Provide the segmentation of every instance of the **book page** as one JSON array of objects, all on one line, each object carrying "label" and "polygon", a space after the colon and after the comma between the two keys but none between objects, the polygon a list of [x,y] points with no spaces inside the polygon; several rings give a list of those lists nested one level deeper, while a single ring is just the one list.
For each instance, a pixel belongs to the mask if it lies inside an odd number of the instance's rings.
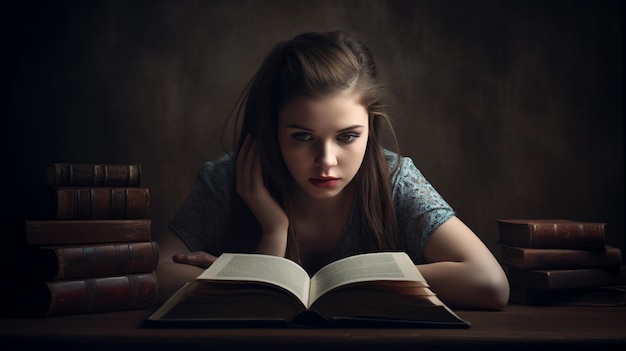
[{"label": "book page", "polygon": [[382,252],[357,255],[342,259],[329,264],[318,271],[311,280],[311,288],[310,299],[308,307],[320,296],[332,289],[342,285],[358,282],[382,280],[424,281],[423,277],[407,254],[403,252]]},{"label": "book page", "polygon": [[221,280],[252,281],[263,282],[279,286],[285,289],[293,294],[302,301],[303,305],[308,306],[307,302],[309,298],[309,286],[310,280],[306,271],[296,263],[288,259],[276,256],[259,254],[234,254],[224,253],[206,270],[197,277],[197,280]]}]

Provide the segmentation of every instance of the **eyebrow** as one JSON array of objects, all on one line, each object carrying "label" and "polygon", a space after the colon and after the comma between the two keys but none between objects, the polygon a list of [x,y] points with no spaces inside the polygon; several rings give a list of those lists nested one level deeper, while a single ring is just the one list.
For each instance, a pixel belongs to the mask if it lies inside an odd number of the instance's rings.
[{"label": "eyebrow", "polygon": [[[291,124],[284,126],[287,128],[299,129],[311,132],[314,132],[314,130],[307,128],[297,124]],[[357,124],[342,129],[338,131],[339,133],[348,131],[359,128],[363,128],[365,126],[358,124]]]}]

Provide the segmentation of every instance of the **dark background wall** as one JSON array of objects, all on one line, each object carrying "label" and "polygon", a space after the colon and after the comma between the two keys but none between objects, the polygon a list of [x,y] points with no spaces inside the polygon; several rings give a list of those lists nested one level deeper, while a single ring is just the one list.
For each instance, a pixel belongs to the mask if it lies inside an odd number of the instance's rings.
[{"label": "dark background wall", "polygon": [[378,0],[254,1],[158,1],[1,1],[0,10],[3,33],[1,106],[3,137],[3,199],[12,205],[3,213],[10,217],[24,216],[38,199],[31,188],[40,182],[43,162],[142,163],[144,171],[144,185],[152,189],[151,215],[155,239],[191,187],[201,163],[222,155],[221,129],[243,87],[271,46],[303,30],[345,29],[365,41],[373,51],[393,100],[391,107],[403,153],[414,158],[416,164],[465,221],[498,256],[496,218],[524,217],[561,218],[606,222],[608,244],[624,248],[624,144],[622,40],[622,7],[618,1],[382,1]]}]

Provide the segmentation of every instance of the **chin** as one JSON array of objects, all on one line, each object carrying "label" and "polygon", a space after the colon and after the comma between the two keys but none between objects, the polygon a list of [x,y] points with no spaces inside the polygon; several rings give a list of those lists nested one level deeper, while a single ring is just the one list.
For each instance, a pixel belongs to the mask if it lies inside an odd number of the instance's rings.
[{"label": "chin", "polygon": [[334,198],[338,196],[342,192],[343,188],[341,189],[324,189],[315,188],[311,189],[307,189],[306,192],[311,198],[318,200],[325,200]]}]

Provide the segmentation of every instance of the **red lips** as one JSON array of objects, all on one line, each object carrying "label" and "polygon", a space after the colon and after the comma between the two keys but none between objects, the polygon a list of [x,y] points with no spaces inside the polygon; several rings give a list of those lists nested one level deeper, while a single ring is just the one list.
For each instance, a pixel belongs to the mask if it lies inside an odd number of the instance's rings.
[{"label": "red lips", "polygon": [[319,177],[315,178],[310,178],[309,181],[313,186],[321,188],[326,188],[333,187],[339,182],[339,178],[331,177]]}]

